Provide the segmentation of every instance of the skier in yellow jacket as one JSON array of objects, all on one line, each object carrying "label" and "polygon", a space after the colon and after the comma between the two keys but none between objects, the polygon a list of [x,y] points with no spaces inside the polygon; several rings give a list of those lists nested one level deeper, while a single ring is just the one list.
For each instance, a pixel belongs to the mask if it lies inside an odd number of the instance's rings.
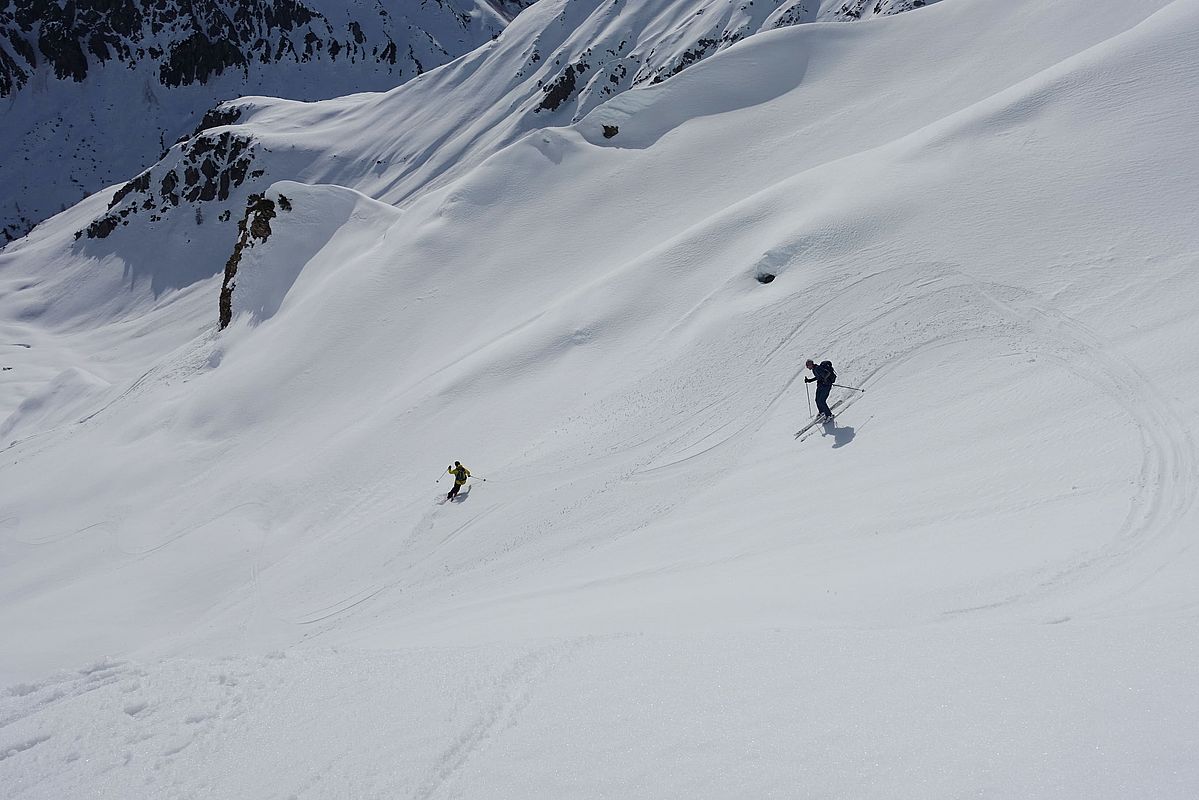
[{"label": "skier in yellow jacket", "polygon": [[453,475],[456,483],[447,495],[447,501],[452,501],[458,494],[462,487],[467,481],[471,474],[469,470],[459,462],[455,461],[453,466],[447,467],[447,472]]}]

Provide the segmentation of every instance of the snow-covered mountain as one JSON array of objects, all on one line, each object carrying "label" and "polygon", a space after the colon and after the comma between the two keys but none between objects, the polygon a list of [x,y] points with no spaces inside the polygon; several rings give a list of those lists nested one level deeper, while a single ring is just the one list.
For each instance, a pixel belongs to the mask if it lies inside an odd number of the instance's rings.
[{"label": "snow-covered mountain", "polygon": [[[1186,346],[1199,339],[1198,185],[1199,0],[951,0],[857,25],[820,22],[897,7],[541,1],[480,49],[393,90],[307,104],[254,97],[223,105],[151,170],[64,211],[0,253],[0,642],[0,777],[13,797],[847,797],[1191,798],[1199,791],[1195,531],[1199,529],[1199,371]],[[837,422],[798,433],[810,418],[803,363],[831,358],[839,375]],[[747,20],[746,33],[676,70],[698,38],[718,38]],[[455,458],[475,471],[459,502],[441,503]],[[815,24],[773,24],[802,9]]]},{"label": "snow-covered mountain", "polygon": [[5,241],[16,238],[45,217],[152,164],[177,138],[192,131],[205,111],[221,101],[246,94],[274,94],[299,100],[316,100],[359,91],[388,89],[449,61],[498,35],[509,19],[534,0],[447,0],[401,3],[360,0],[161,0],[155,3],[29,0],[9,0],[0,10],[0,102],[4,107],[0,148],[6,155],[0,163],[0,229]]},{"label": "snow-covered mountain", "polygon": [[[865,13],[851,4],[784,1],[747,4],[723,0],[672,0],[658,3],[544,2],[521,16],[503,36],[447,67],[383,95],[364,95],[311,104],[251,97],[226,104],[202,121],[195,137],[173,149],[162,161],[118,190],[105,214],[90,222],[85,231],[88,239],[104,239],[139,215],[157,227],[158,251],[183,244],[189,248],[193,233],[157,223],[176,221],[185,228],[210,224],[203,238],[231,247],[247,196],[283,178],[349,186],[388,203],[400,204],[456,177],[531,130],[574,121],[629,88],[655,84],[755,33],[813,21],[855,19]],[[877,16],[910,8],[911,4],[874,4],[869,9]],[[349,137],[360,143],[346,152]]]}]

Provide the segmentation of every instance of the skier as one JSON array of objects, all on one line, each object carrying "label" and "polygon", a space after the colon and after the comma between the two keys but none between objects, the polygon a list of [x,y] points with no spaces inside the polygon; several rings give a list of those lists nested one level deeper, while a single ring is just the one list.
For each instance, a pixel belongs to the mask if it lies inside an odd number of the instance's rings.
[{"label": "skier", "polygon": [[449,492],[447,496],[447,501],[452,501],[458,494],[462,487],[467,481],[471,474],[469,470],[459,462],[455,461],[453,466],[447,467],[447,472],[454,475],[455,483],[453,487]]},{"label": "skier", "polygon": [[805,378],[805,383],[817,382],[815,397],[818,413],[816,422],[830,422],[835,418],[826,402],[836,378],[831,362],[827,361],[817,363],[812,359],[808,359],[805,364],[806,368],[812,371],[813,377]]}]

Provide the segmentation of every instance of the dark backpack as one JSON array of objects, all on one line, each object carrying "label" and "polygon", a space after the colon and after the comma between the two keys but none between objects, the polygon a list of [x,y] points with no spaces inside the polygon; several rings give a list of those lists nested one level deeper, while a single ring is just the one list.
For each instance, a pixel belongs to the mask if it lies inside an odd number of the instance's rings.
[{"label": "dark backpack", "polygon": [[833,365],[831,361],[826,360],[826,361],[821,362],[819,366],[826,371],[828,385],[836,382],[837,378]]}]

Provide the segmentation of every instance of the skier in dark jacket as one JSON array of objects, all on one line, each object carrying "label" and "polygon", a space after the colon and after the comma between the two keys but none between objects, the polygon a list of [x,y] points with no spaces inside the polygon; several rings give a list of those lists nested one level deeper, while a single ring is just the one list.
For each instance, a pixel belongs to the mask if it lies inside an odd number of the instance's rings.
[{"label": "skier in dark jacket", "polygon": [[813,372],[813,377],[805,378],[805,383],[817,382],[815,397],[818,413],[816,420],[820,422],[829,422],[835,418],[828,405],[827,400],[835,379],[835,374],[831,368],[823,363],[818,363],[811,359],[807,359],[805,367]]},{"label": "skier in dark jacket", "polygon": [[455,482],[453,487],[447,495],[447,501],[452,501],[459,493],[462,487],[467,481],[471,474],[469,470],[459,462],[455,461],[453,466],[448,467],[446,471],[454,476]]}]

